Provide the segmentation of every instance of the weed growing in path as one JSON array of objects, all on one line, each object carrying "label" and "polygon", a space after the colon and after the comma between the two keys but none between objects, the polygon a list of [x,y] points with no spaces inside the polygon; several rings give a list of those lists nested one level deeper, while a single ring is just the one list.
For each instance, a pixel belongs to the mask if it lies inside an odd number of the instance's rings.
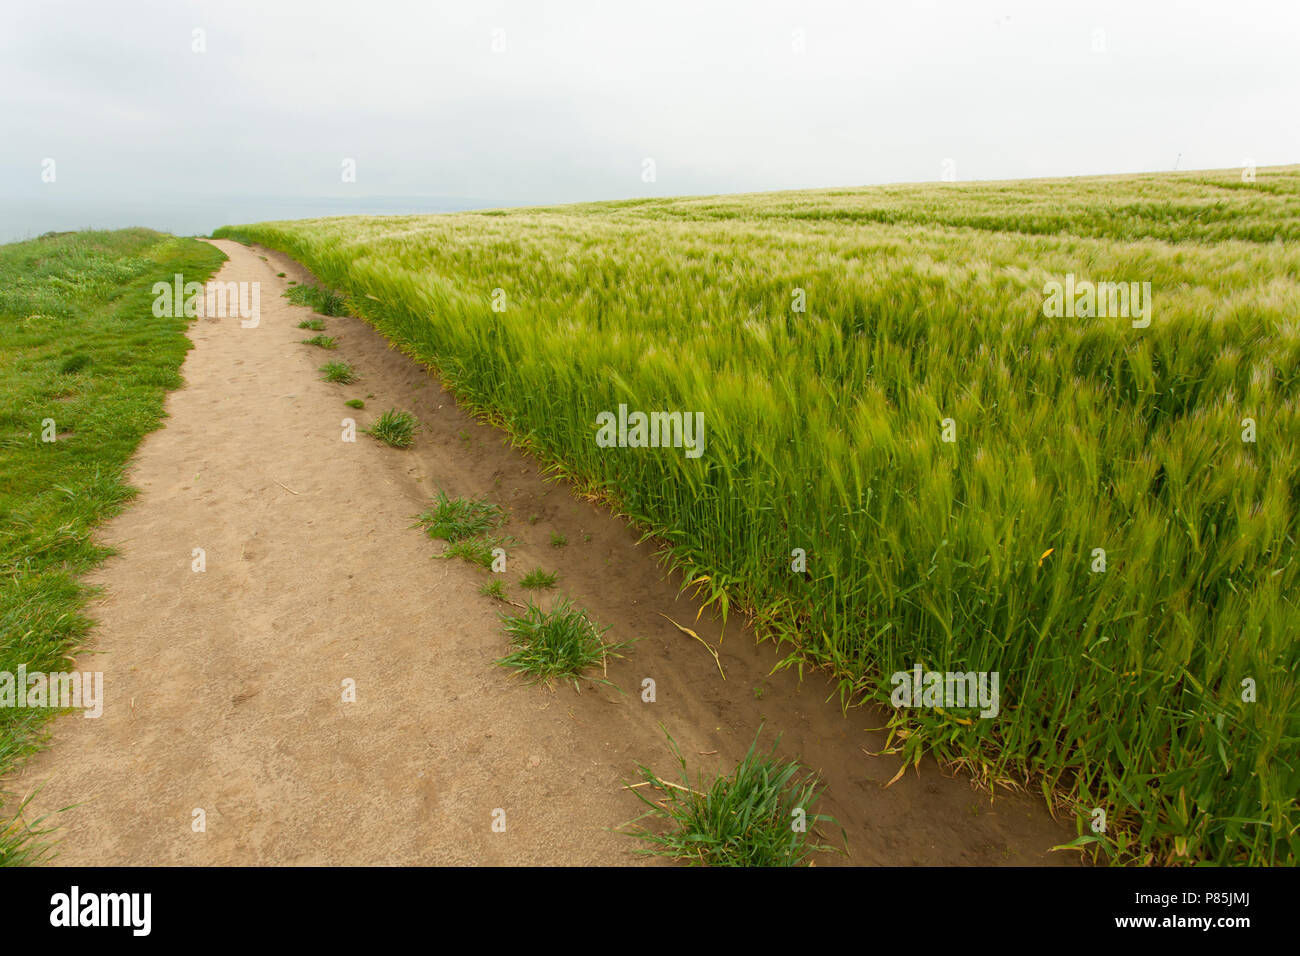
[{"label": "weed growing in path", "polygon": [[343,384],[350,384],[356,381],[357,377],[351,366],[344,362],[332,362],[319,367],[326,381]]},{"label": "weed growing in path", "polygon": [[502,581],[496,580],[486,583],[481,587],[479,593],[495,600],[504,602],[509,600]]},{"label": "weed growing in path", "polygon": [[497,548],[503,548],[506,543],[503,539],[491,537],[474,537],[455,541],[437,557],[446,558],[458,557],[483,568],[491,568],[494,556],[493,551]]},{"label": "weed growing in path", "polygon": [[326,290],[316,286],[296,285],[282,294],[293,304],[306,306],[323,315],[330,316],[346,315],[346,304],[344,296],[338,292]]},{"label": "weed growing in path", "polygon": [[297,328],[315,331],[322,331],[325,327],[323,320],[317,319],[309,319],[299,323]]},{"label": "weed growing in path", "polygon": [[528,589],[548,589],[554,587],[557,579],[557,574],[553,572],[548,572],[541,569],[536,569],[524,575],[520,582],[521,587]]},{"label": "weed growing in path", "polygon": [[[808,842],[808,832],[817,822],[836,824],[833,818],[810,812],[822,793],[816,774],[803,774],[798,762],[780,762],[775,755],[779,737],[768,754],[757,753],[758,734],[731,776],[719,776],[707,785],[697,779],[696,789],[691,788],[685,762],[675,741],[667,736],[681,769],[681,785],[663,780],[643,765],[638,768],[644,781],[633,791],[650,809],[633,823],[649,818],[669,821],[667,833],[658,833],[642,827],[631,834],[650,845],[637,852],[668,857],[693,865],[722,866],[793,866],[801,864],[810,852],[836,848]],[[639,788],[648,787],[662,792],[665,799],[656,803]]]},{"label": "weed growing in path", "polygon": [[[576,688],[584,670],[597,664],[604,665],[609,656],[619,657],[618,651],[629,646],[632,642],[605,643],[600,635],[609,628],[598,629],[582,609],[573,607],[569,600],[561,598],[549,612],[542,610],[531,602],[522,614],[504,614],[502,620],[514,650],[496,663],[515,668],[535,682],[563,678],[572,680]],[[598,682],[609,683],[601,679],[587,677]]]},{"label": "weed growing in path", "polygon": [[333,349],[337,347],[337,342],[333,337],[322,335],[318,335],[309,339],[301,340],[301,344],[307,344],[316,346],[327,349]]},{"label": "weed growing in path", "polygon": [[396,410],[395,408],[381,414],[366,432],[375,438],[393,447],[404,448],[413,444],[415,431],[419,425],[418,420],[409,412]]},{"label": "weed growing in path", "polygon": [[482,499],[449,498],[440,488],[431,507],[417,516],[417,522],[431,538],[454,542],[477,535],[481,535],[500,526],[504,519],[504,512],[499,506]]}]

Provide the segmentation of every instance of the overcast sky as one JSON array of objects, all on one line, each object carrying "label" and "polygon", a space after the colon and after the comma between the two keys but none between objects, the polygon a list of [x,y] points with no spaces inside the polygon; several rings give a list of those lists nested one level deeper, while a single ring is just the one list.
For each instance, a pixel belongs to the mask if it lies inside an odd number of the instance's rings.
[{"label": "overcast sky", "polygon": [[[308,197],[440,196],[517,203],[760,190],[940,179],[947,159],[958,180],[1237,166],[1300,162],[1300,4],[1293,0],[1063,2],[736,0],[504,0],[477,2],[370,0],[64,0],[6,1],[0,9],[0,198],[70,202],[227,196]],[[343,160],[355,160],[355,182],[343,182]],[[46,159],[55,160],[55,182],[41,181]],[[654,161],[654,182],[645,181],[646,158]]]}]

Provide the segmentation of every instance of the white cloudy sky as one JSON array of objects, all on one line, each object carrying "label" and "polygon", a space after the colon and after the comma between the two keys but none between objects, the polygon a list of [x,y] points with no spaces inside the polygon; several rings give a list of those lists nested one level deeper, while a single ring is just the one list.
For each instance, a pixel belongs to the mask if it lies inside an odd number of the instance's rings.
[{"label": "white cloudy sky", "polygon": [[[1300,161],[1300,4],[1292,0],[1187,0],[1096,2],[950,0],[726,0],[491,0],[464,2],[376,0],[41,0],[0,6],[0,198],[123,199],[163,196],[452,196],[527,203],[938,179],[947,157],[961,180],[1240,165],[1248,157],[1263,165]],[[340,182],[344,157],[356,159],[357,183]],[[56,183],[40,182],[44,158],[56,159]],[[192,52],[192,30],[206,32],[206,53]],[[646,157],[656,160],[656,182],[641,181]],[[504,31],[505,52],[491,49],[497,30]]]}]

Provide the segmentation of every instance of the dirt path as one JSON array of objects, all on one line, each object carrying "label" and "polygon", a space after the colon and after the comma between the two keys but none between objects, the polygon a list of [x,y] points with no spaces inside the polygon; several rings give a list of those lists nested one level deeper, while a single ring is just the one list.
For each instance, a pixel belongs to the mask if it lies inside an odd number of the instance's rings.
[{"label": "dirt path", "polygon": [[[818,856],[818,864],[1072,864],[1073,856],[1046,851],[1074,835],[1029,797],[999,796],[996,803],[928,761],[886,790],[899,758],[866,756],[882,744],[883,714],[859,709],[844,717],[820,677],[767,676],[777,656],[732,621],[720,646],[725,682],[705,650],[658,614],[691,623],[697,612],[623,522],[540,477],[536,464],[507,447],[500,433],[472,421],[428,375],[355,317],[325,318],[337,352],[301,345],[297,323],[311,314],[280,299],[288,277],[308,281],[306,272],[278,254],[218,240],[230,259],[217,279],[261,283],[261,325],[245,330],[236,318],[196,320],[183,373],[187,386],[169,396],[167,426],[144,439],[130,474],[142,495],[99,536],[121,551],[91,578],[105,593],[93,606],[97,653],[82,655],[79,668],[104,671],[106,703],[102,718],[61,717],[50,742],[7,787],[23,793],[40,784],[39,810],[82,804],[62,814],[61,864],[605,864],[637,862],[636,841],[608,830],[640,814],[640,802],[622,788],[643,762],[666,774],[674,769],[659,723],[672,733],[696,769],[731,769],[761,723],[784,734],[781,751],[821,771],[829,788],[821,807],[846,825],[851,857]],[[492,662],[506,651],[495,603],[477,593],[490,574],[459,561],[434,560],[438,546],[410,525],[437,486],[456,494],[487,494],[511,513],[507,531],[519,541],[503,579],[517,601],[519,574],[537,566],[560,572],[559,586],[617,638],[641,638],[628,660],[611,664],[609,678],[625,690],[528,687]],[[360,433],[352,444],[340,440],[345,415],[364,427],[390,405],[412,410],[426,426],[410,451],[391,450]],[[354,386],[326,384],[316,368],[331,359],[350,361],[363,378]],[[716,647],[720,631],[707,616],[694,627]],[[644,704],[638,691],[645,676],[656,680],[657,701]],[[355,680],[357,702],[343,703],[342,681]],[[345,408],[343,399],[369,396],[364,412]],[[195,548],[206,551],[206,571],[191,570]],[[206,832],[191,827],[195,808],[206,811]],[[568,536],[566,549],[549,547],[552,530]],[[505,833],[492,829],[496,809],[505,810]]]}]

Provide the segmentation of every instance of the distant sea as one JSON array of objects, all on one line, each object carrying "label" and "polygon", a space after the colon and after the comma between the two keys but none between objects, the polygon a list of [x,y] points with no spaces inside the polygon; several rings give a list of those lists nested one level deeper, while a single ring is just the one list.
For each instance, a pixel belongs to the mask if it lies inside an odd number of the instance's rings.
[{"label": "distant sea", "polygon": [[456,197],[387,197],[361,198],[280,198],[246,197],[129,201],[64,199],[0,198],[0,244],[39,236],[47,232],[143,226],[179,235],[207,235],[218,226],[274,220],[351,215],[398,215],[439,213],[522,205],[516,202]]}]

